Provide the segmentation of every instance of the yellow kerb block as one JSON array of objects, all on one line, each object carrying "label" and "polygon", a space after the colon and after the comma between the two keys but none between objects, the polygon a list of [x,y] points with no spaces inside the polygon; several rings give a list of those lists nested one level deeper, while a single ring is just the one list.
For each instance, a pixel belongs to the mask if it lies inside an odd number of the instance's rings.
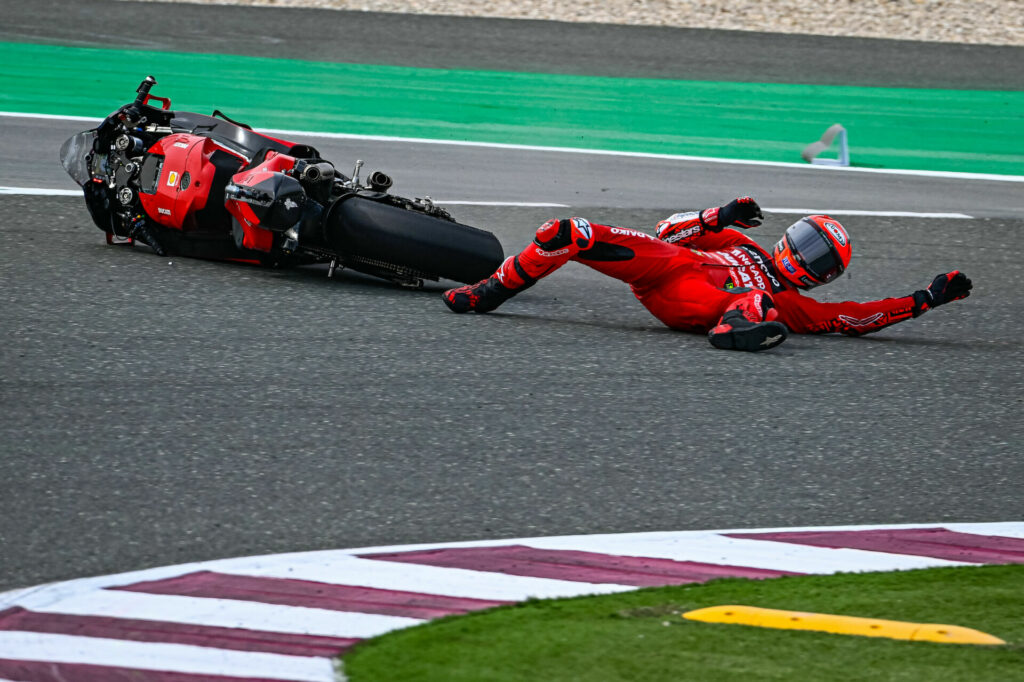
[{"label": "yellow kerb block", "polygon": [[726,605],[698,609],[682,614],[683,618],[702,622],[738,624],[777,629],[806,630],[858,636],[883,637],[894,639],[962,644],[999,645],[1007,643],[994,636],[969,628],[950,625],[916,623],[816,613],[781,610],[739,605]]}]

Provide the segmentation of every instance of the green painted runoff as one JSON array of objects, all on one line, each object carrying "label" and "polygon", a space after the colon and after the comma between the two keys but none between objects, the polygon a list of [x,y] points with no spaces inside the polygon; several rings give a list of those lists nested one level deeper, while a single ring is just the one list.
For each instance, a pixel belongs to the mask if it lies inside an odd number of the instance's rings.
[{"label": "green painted runoff", "polygon": [[257,127],[314,131],[688,155],[801,163],[800,151],[834,123],[842,123],[849,132],[852,162],[860,166],[1024,175],[1024,91],[969,91],[619,78],[347,64],[243,56],[116,50],[0,42],[0,107],[1,111],[102,117],[134,96],[135,86],[149,73],[160,81],[153,94],[172,98],[174,108],[208,113],[215,108]]}]

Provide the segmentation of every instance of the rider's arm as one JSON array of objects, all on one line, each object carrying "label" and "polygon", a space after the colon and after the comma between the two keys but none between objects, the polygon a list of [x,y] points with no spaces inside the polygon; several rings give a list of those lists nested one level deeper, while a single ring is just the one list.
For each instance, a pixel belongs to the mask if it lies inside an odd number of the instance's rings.
[{"label": "rider's arm", "polygon": [[757,203],[751,197],[741,197],[724,206],[708,208],[700,211],[677,213],[662,221],[656,227],[656,236],[662,241],[692,248],[707,250],[715,250],[753,242],[739,231],[723,229],[731,225],[746,228],[760,226],[763,216]]},{"label": "rider's arm", "polygon": [[861,303],[853,302],[823,303],[801,294],[796,290],[789,290],[775,294],[774,298],[779,314],[779,320],[796,333],[810,334],[835,332],[855,336],[876,332],[893,324],[917,317],[937,306],[969,296],[972,285],[970,280],[957,270],[935,277],[929,287],[906,296]]}]

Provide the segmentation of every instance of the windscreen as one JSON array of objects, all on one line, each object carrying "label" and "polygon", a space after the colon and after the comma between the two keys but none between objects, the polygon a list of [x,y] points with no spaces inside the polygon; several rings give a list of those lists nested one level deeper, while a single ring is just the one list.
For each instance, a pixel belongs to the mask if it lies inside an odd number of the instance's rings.
[{"label": "windscreen", "polygon": [[89,130],[77,134],[64,142],[60,150],[60,159],[63,167],[77,184],[84,187],[91,179],[88,164],[88,155],[92,150],[96,134],[96,130]]}]

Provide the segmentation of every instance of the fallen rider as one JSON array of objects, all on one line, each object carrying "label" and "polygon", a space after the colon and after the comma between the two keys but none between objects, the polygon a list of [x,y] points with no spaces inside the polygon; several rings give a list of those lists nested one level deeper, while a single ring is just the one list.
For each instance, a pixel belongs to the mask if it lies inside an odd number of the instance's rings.
[{"label": "fallen rider", "polygon": [[969,295],[973,284],[962,272],[954,271],[936,276],[928,287],[905,296],[874,301],[823,303],[800,292],[833,281],[844,272],[852,256],[849,234],[839,222],[826,215],[809,215],[792,224],[769,253],[737,229],[724,229],[730,226],[746,229],[760,226],[764,215],[752,197],[740,197],[721,207],[676,214],[657,224],[656,237],[636,230],[596,224],[579,217],[548,221],[537,230],[535,240],[517,255],[507,258],[493,275],[478,283],[444,291],[443,300],[455,313],[487,313],[571,260],[628,283],[637,299],[658,319],[672,329],[705,333],[715,348],[751,351],[767,350],[782,343],[790,333],[813,334],[836,332],[854,336],[871,333]]}]

